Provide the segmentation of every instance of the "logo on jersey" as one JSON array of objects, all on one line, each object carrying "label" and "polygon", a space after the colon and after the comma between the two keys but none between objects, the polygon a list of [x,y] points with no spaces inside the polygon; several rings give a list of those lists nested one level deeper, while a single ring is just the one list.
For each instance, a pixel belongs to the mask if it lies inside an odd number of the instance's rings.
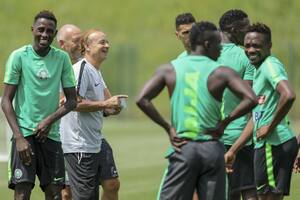
[{"label": "logo on jersey", "polygon": [[254,117],[255,121],[257,121],[261,119],[263,115],[264,111],[257,111],[259,112],[255,112]]},{"label": "logo on jersey", "polygon": [[264,104],[266,100],[266,96],[264,95],[258,95],[258,104],[260,105]]},{"label": "logo on jersey", "polygon": [[42,68],[37,71],[37,75],[39,78],[43,80],[46,79],[50,78],[50,76],[48,70],[44,68]]},{"label": "logo on jersey", "polygon": [[20,179],[21,178],[23,174],[21,170],[22,169],[17,169],[19,168],[15,169],[14,173],[14,177],[17,179]]}]

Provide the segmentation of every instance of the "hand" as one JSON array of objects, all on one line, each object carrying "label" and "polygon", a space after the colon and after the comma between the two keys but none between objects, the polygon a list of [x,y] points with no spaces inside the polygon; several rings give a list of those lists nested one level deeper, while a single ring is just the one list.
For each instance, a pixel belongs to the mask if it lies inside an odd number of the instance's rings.
[{"label": "hand", "polygon": [[20,158],[25,165],[30,165],[31,163],[31,155],[33,155],[32,149],[31,149],[30,145],[26,139],[22,136],[15,140],[16,144],[16,149],[18,153]]},{"label": "hand", "polygon": [[224,131],[226,127],[228,124],[227,120],[223,120],[219,122],[218,122],[215,128],[209,128],[204,131],[204,135],[205,134],[211,135],[214,139],[218,139],[221,138],[224,133]]},{"label": "hand", "polygon": [[268,133],[272,132],[270,130],[270,126],[268,125],[264,125],[266,126],[263,126],[258,129],[257,129],[256,133],[256,137],[258,141],[266,137],[268,134]]},{"label": "hand", "polygon": [[300,155],[299,153],[294,163],[293,171],[296,173],[300,173]]},{"label": "hand", "polygon": [[110,99],[105,100],[105,104],[106,108],[110,108],[121,109],[120,101],[118,96],[113,96],[109,98]]},{"label": "hand", "polygon": [[118,115],[121,111],[123,109],[119,108],[107,108],[106,110],[105,108],[103,112],[105,113],[105,116],[114,115]]},{"label": "hand", "polygon": [[233,166],[236,156],[234,153],[229,150],[224,156],[225,160],[226,173],[233,173]]},{"label": "hand", "polygon": [[180,153],[181,151],[181,146],[182,146],[188,142],[187,140],[183,138],[179,138],[177,135],[175,128],[171,127],[170,127],[168,131],[169,138],[172,146],[176,152]]},{"label": "hand", "polygon": [[38,125],[36,129],[35,128],[34,132],[36,135],[36,139],[37,137],[38,141],[44,143],[46,140],[48,135],[51,128],[51,124],[45,119],[46,120],[41,121]]}]

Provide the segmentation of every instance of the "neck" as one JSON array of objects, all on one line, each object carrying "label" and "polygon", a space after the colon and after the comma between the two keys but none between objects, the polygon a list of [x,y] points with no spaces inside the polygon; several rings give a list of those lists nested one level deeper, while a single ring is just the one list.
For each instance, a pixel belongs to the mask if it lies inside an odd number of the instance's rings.
[{"label": "neck", "polygon": [[40,49],[42,48],[38,48],[35,44],[33,47],[33,48],[36,53],[40,56],[43,57],[47,55],[51,48],[50,47],[50,46],[46,48]]},{"label": "neck", "polygon": [[222,41],[220,42],[225,43],[231,43],[238,44],[238,43],[234,37],[233,36],[233,35],[227,32],[221,32],[221,39]]},{"label": "neck", "polygon": [[102,60],[93,58],[91,55],[87,55],[87,54],[84,56],[86,60],[90,63],[98,70],[100,69],[101,63],[104,61]]},{"label": "neck", "polygon": [[207,53],[204,47],[202,46],[197,46],[196,49],[191,51],[190,54],[191,55],[198,55],[207,56]]}]

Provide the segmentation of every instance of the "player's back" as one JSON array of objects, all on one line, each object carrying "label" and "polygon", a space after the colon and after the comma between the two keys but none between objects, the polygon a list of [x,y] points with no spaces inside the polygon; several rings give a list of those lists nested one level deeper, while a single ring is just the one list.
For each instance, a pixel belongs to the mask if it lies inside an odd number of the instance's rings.
[{"label": "player's back", "polygon": [[202,134],[204,131],[210,128],[214,128],[220,119],[220,103],[209,93],[207,86],[208,77],[215,69],[219,67],[218,63],[205,56],[190,55],[185,57],[176,59],[171,62],[175,70],[176,76],[176,83],[171,99],[172,123],[180,137],[182,137],[194,140],[204,140],[211,139],[211,136]]}]

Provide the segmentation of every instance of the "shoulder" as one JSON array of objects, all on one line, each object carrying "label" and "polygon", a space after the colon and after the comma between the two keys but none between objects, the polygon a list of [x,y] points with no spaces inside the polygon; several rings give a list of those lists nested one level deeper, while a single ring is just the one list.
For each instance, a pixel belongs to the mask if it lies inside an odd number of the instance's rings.
[{"label": "shoulder", "polygon": [[51,46],[51,50],[53,53],[54,54],[58,56],[64,57],[68,58],[68,56],[67,52],[64,51],[60,49],[53,46]]},{"label": "shoulder", "polygon": [[174,68],[172,64],[170,63],[165,63],[167,64],[163,64],[157,67],[159,68],[156,69],[156,73],[161,73],[165,74],[163,73],[168,73],[175,70],[174,69]]},{"label": "shoulder", "polygon": [[270,55],[272,56],[267,57],[263,63],[262,62],[261,68],[262,66],[262,71],[267,72],[265,73],[269,73],[271,69],[272,70],[284,70],[284,66],[280,60],[274,56]]},{"label": "shoulder", "polygon": [[12,52],[10,55],[11,56],[16,57],[14,58],[19,57],[26,56],[30,50],[30,46],[28,45],[24,45],[26,46],[23,46],[13,51]]}]

